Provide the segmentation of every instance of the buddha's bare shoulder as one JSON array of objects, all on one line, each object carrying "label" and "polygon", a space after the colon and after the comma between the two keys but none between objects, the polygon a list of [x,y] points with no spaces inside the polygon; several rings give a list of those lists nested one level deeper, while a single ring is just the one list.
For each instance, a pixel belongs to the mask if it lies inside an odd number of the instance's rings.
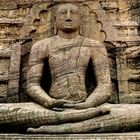
[{"label": "buddha's bare shoulder", "polygon": [[55,35],[54,37],[45,38],[41,40],[40,40],[33,44],[32,49],[32,51],[36,50],[40,50],[41,51],[42,50],[43,52],[43,50],[48,48],[48,47],[52,41],[53,40],[55,39]]},{"label": "buddha's bare shoulder", "polygon": [[100,42],[100,41],[88,38],[85,38],[84,40],[84,44],[87,45],[94,47],[98,47],[96,46],[101,47],[103,46],[103,43]]}]

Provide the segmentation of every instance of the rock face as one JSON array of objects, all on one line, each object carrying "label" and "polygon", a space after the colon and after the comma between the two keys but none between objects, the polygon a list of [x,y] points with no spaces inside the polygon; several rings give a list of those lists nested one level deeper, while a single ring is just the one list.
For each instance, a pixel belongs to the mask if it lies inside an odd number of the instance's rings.
[{"label": "rock face", "polygon": [[[57,6],[62,3],[67,2],[73,2],[79,5],[82,15],[82,21],[80,27],[80,34],[85,37],[97,40],[103,43],[107,49],[109,60],[111,75],[112,84],[113,90],[113,94],[107,102],[114,103],[140,103],[140,45],[139,47],[140,41],[139,31],[140,27],[139,23],[140,21],[139,15],[140,11],[140,0],[95,0],[96,1],[90,0],[41,0],[0,0],[0,103],[19,102],[23,102],[31,100],[26,96],[27,78],[27,72],[29,68],[28,62],[31,46],[36,42],[47,37],[54,36],[57,32],[55,22],[55,14]],[[95,87],[95,79],[94,75],[90,75],[92,74],[90,62],[86,72],[86,89],[89,94]],[[45,74],[42,76],[41,83],[42,88],[46,91],[49,91],[51,86],[51,77],[48,76],[50,72],[48,68],[48,63],[46,63],[44,68]]]},{"label": "rock face", "polygon": [[[140,40],[139,35],[139,5],[140,1],[128,0],[129,1],[116,0],[100,1],[102,0],[94,1],[78,0],[74,2],[81,6],[80,7],[83,14],[82,18],[81,31],[81,35],[89,38],[98,40],[104,43],[108,51],[112,81],[113,85],[113,95],[109,102],[121,103],[123,102],[132,103],[139,103],[139,91],[140,87],[139,68],[139,54],[140,50],[139,43]],[[14,96],[18,96],[18,101],[22,102],[28,100],[25,95],[26,89],[26,76],[28,69],[28,58],[32,44],[41,39],[52,36],[56,33],[54,22],[54,18],[55,12],[57,5],[63,2],[68,0],[41,1],[37,0],[32,1],[26,0],[16,0],[12,1],[6,0],[1,0],[0,7],[0,48],[2,49],[9,48],[18,42],[20,44],[21,52],[20,76],[19,80],[19,84],[16,85],[17,89],[20,91],[18,95],[10,95],[14,102]],[[9,102],[9,94],[8,79],[0,83],[0,102]],[[0,71],[0,77],[4,78],[3,71],[9,73],[9,60],[7,59],[0,58],[0,65],[2,68]],[[93,90],[92,80],[88,77],[86,83],[88,91]],[[47,86],[43,83],[44,78],[42,78],[42,86]],[[46,77],[49,83],[51,77]],[[87,70],[89,74],[91,70]]]}]

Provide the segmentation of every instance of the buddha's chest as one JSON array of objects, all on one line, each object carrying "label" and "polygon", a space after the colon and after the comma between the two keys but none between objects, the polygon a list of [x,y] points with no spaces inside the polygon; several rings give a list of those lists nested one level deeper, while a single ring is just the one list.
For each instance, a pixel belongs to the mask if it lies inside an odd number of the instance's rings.
[{"label": "buddha's chest", "polygon": [[63,46],[65,47],[61,47],[53,49],[49,51],[49,64],[51,69],[55,68],[66,67],[70,69],[76,67],[74,68],[83,67],[87,67],[90,57],[90,51],[87,47],[81,46],[80,47],[76,46]]}]

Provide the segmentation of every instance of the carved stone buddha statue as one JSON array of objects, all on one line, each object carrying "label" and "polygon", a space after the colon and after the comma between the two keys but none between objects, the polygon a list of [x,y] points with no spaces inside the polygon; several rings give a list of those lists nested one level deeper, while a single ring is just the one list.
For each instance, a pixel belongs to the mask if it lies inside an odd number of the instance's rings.
[{"label": "carved stone buddha statue", "polygon": [[[95,107],[107,101],[107,100],[111,95],[111,85],[109,67],[108,59],[106,49],[102,44],[97,41],[86,38],[79,35],[80,21],[80,12],[77,6],[70,4],[66,4],[59,7],[56,13],[56,17],[57,35],[53,37],[42,40],[33,45],[30,55],[30,59],[29,63],[30,69],[28,75],[28,83],[27,90],[28,90],[27,94],[36,102],[48,108],[59,107],[86,108]],[[95,90],[91,94],[90,96],[87,95],[85,87],[85,77],[86,69],[90,60],[91,59],[96,77],[97,86]],[[42,74],[44,59],[48,58],[49,65],[52,77],[52,84],[49,93],[44,92],[39,84]]]},{"label": "carved stone buddha statue", "polygon": [[[103,44],[97,41],[83,37],[79,35],[81,16],[79,8],[75,5],[68,3],[59,6],[56,12],[56,17],[57,35],[53,37],[44,39],[34,44],[31,49],[29,62],[29,66],[27,90],[27,95],[31,98],[33,102],[12,104],[0,104],[1,114],[0,125],[7,124],[12,124],[26,127],[28,133],[78,133],[101,132],[105,132],[124,131],[139,128],[140,114],[140,105],[136,104],[131,105],[127,104],[106,104],[111,95],[111,83],[109,65],[107,52]],[[90,60],[91,60],[96,80],[96,88],[89,94],[87,93],[85,84],[86,70]],[[40,83],[43,72],[43,68],[47,57],[49,65],[52,79],[51,87],[48,93],[45,92]]]}]

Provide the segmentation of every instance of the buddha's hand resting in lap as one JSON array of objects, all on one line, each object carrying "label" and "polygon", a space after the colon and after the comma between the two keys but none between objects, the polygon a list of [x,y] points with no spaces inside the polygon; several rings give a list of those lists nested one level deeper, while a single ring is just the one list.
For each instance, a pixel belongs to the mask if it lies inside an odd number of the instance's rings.
[{"label": "buddha's hand resting in lap", "polygon": [[82,109],[85,109],[90,108],[95,106],[91,105],[93,104],[87,101],[79,103],[67,103],[63,104],[63,107],[68,108]]},{"label": "buddha's hand resting in lap", "polygon": [[[63,105],[63,107],[70,108],[79,109],[77,110],[83,109],[92,108],[96,108],[92,105],[93,104],[87,101],[81,103],[71,104],[67,103]],[[104,115],[110,113],[111,111],[112,110],[108,107],[105,107],[101,105],[101,106],[96,107],[99,109],[100,109],[101,113],[100,111],[100,115]]]},{"label": "buddha's hand resting in lap", "polygon": [[68,104],[73,105],[80,102],[76,101],[74,101],[62,99],[52,99],[44,103],[44,107],[51,108],[56,108],[54,107],[63,108],[64,104]]}]

